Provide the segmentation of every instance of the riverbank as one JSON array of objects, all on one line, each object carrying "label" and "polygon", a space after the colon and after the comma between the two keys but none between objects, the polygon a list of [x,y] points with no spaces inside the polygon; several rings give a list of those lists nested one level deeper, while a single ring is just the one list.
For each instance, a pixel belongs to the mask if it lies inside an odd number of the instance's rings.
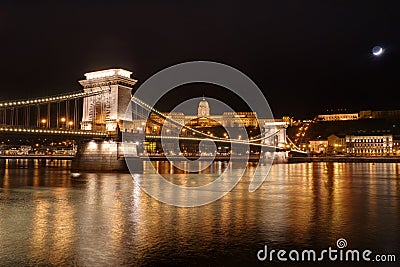
[{"label": "riverbank", "polygon": [[399,162],[400,164],[400,157],[396,157],[392,156],[388,157],[354,157],[344,156],[342,157],[296,157],[290,158],[288,159],[288,163],[292,163],[311,162],[366,162],[379,163],[377,162],[386,163],[395,163]]}]

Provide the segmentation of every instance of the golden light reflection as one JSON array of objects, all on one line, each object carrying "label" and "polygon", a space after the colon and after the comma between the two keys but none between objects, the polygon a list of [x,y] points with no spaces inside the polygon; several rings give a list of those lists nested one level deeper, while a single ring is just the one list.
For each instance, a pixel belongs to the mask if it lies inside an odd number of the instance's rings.
[{"label": "golden light reflection", "polygon": [[[112,204],[110,214],[110,223],[112,227],[109,232],[110,238],[111,246],[115,254],[121,254],[120,249],[124,246],[123,244],[124,228],[126,220],[124,209],[125,204],[121,201],[122,195],[122,191],[117,188],[114,188],[113,196],[114,194],[113,202],[109,203]],[[117,187],[120,185],[118,182]]]},{"label": "golden light reflection", "polygon": [[[4,170],[3,184],[3,188],[8,189],[9,185],[9,168],[8,170],[7,166]],[[6,166],[8,165],[8,160],[6,160],[7,164]]]},{"label": "golden light reflection", "polygon": [[[50,219],[47,231],[52,235],[52,250],[50,251],[49,260],[51,264],[56,265],[63,260],[65,254],[66,255],[71,255],[73,252],[73,248],[74,240],[76,235],[75,230],[75,211],[74,206],[70,203],[68,199],[69,193],[69,189],[65,188],[59,188],[56,190],[54,190],[54,196],[55,200],[52,204],[52,208],[54,211],[53,217]],[[59,251],[63,251],[64,255],[59,252]]]},{"label": "golden light reflection", "polygon": [[[41,251],[47,250],[48,244],[47,245],[48,235],[49,235],[48,231],[50,227],[49,223],[50,209],[51,204],[48,200],[42,199],[35,202],[35,206],[33,212],[32,230],[30,244],[30,249],[29,254],[30,252],[32,258],[40,258]],[[33,195],[36,199],[40,199],[42,195],[42,192],[37,192]]]},{"label": "golden light reflection", "polygon": [[[1,228],[0,239],[3,244],[12,244],[16,229],[23,228],[22,239],[27,241],[26,257],[39,265],[68,265],[71,254],[77,265],[90,266],[98,264],[100,258],[105,265],[122,265],[127,262],[135,263],[172,252],[172,257],[182,253],[190,253],[190,249],[199,249],[207,256],[211,248],[222,254],[229,244],[241,249],[251,243],[270,242],[282,244],[321,241],[328,245],[340,235],[351,239],[352,244],[365,240],[365,234],[370,232],[372,236],[383,235],[382,240],[390,244],[397,240],[394,234],[398,225],[385,221],[398,220],[400,179],[400,164],[330,163],[321,163],[277,164],[272,166],[269,177],[257,191],[250,193],[248,188],[255,165],[249,164],[245,175],[236,187],[221,199],[202,207],[180,208],[161,203],[146,194],[129,174],[85,173],[78,178],[71,178],[68,172],[50,171],[36,169],[32,172],[16,169],[5,169],[1,186],[7,185],[11,189],[2,191],[2,197],[9,198],[5,191],[10,191],[15,199],[24,199],[24,205],[18,206],[16,217],[22,218],[16,227],[0,217]],[[197,180],[210,181],[223,170],[233,174],[236,170],[232,164],[217,162],[204,172],[199,174],[174,173],[178,171],[164,163],[145,162],[145,174],[136,174],[135,179],[147,179],[153,187],[162,188],[152,180],[154,174],[147,164],[158,166],[158,171],[166,171],[169,176],[173,170],[171,179],[188,186]],[[2,211],[9,215],[16,209],[14,205],[2,205]],[[20,227],[21,222],[27,223],[27,227]],[[20,175],[30,177],[18,179]]]}]

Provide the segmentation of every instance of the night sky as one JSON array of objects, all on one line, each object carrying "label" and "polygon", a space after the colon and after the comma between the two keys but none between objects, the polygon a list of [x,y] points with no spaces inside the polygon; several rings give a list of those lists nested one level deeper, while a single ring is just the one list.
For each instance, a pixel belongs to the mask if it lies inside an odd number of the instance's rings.
[{"label": "night sky", "polygon": [[[116,67],[134,71],[133,77],[139,80],[139,85],[156,72],[175,64],[195,60],[208,60],[227,64],[247,74],[263,91],[275,116],[290,115],[296,118],[305,118],[330,109],[346,108],[350,111],[369,109],[400,109],[400,21],[398,1],[320,1],[303,1],[208,1],[122,1],[86,1],[82,3],[71,1],[30,1],[23,5],[21,1],[0,1],[1,64],[0,76],[2,80],[0,100],[25,98],[69,92],[82,89],[77,81],[87,72]],[[227,95],[225,90],[217,90],[212,86],[197,84],[180,88],[166,97],[158,107],[165,110],[170,109],[181,101],[204,94],[222,100],[226,98],[229,105],[237,104],[236,109],[242,108],[238,100]],[[372,56],[371,49],[375,44],[385,47],[385,53],[379,58]]]}]

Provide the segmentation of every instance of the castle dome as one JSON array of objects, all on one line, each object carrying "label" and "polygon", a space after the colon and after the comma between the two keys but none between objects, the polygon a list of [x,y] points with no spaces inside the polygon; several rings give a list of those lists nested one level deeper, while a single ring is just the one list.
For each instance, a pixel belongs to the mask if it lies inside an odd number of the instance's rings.
[{"label": "castle dome", "polygon": [[204,95],[202,99],[199,103],[198,108],[198,117],[209,117],[210,115],[210,110],[209,103],[205,100]]}]

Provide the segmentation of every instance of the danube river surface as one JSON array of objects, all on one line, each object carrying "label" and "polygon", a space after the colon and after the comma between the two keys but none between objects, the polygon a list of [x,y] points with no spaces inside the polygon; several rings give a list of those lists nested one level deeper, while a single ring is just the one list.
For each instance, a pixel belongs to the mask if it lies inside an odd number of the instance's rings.
[{"label": "danube river surface", "polygon": [[[72,176],[67,161],[48,164],[9,162],[0,169],[0,266],[262,266],[306,266],[326,264],[356,266],[356,262],[331,261],[326,254],[322,262],[301,262],[301,253],[297,262],[295,252],[291,261],[288,255],[291,251],[315,250],[318,256],[321,251],[330,247],[338,249],[337,240],[343,238],[340,245],[344,249],[353,249],[362,252],[367,249],[372,251],[368,258],[374,260],[376,255],[396,256],[397,263],[368,262],[370,266],[400,266],[400,163],[306,163],[273,165],[268,178],[257,191],[250,193],[248,187],[254,166],[250,164],[244,176],[233,190],[217,201],[200,207],[184,208],[163,204],[143,192],[129,173],[84,173]],[[234,171],[229,164],[217,162],[199,174],[186,174],[178,171],[165,162],[152,163],[162,173],[168,174],[168,178],[181,183],[201,183],[214,179],[222,170]],[[272,259],[259,260],[264,258],[266,245],[268,254],[272,250],[286,250],[287,262],[282,262],[273,254]],[[151,163],[145,162],[145,172],[141,178],[151,177]],[[368,266],[361,259],[360,266]]]}]

